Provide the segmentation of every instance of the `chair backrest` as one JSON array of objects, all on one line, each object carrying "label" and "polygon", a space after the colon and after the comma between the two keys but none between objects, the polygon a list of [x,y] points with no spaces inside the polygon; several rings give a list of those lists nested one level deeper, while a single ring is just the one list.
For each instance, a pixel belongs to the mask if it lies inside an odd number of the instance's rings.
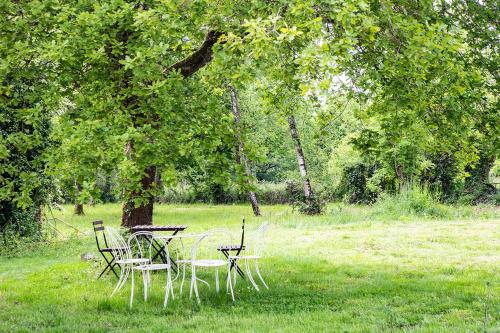
[{"label": "chair backrest", "polygon": [[100,252],[101,252],[103,248],[109,248],[108,243],[106,236],[104,225],[102,220],[92,221],[96,242],[97,247]]},{"label": "chair backrest", "polygon": [[109,227],[105,227],[108,234],[111,247],[112,253],[116,260],[121,260],[132,259],[132,253],[130,248],[123,237],[119,233],[116,229]]},{"label": "chair backrest", "polygon": [[208,231],[200,236],[194,243],[192,247],[190,252],[191,260],[204,259],[216,259],[227,260],[221,256],[221,251],[218,250],[222,244],[233,244],[231,235],[226,229],[218,228]]},{"label": "chair backrest", "polygon": [[241,240],[239,248],[237,251],[236,255],[239,255],[243,249],[244,245],[245,235],[245,218],[243,218],[242,223],[242,229]]},{"label": "chair backrest", "polygon": [[132,234],[128,239],[127,244],[131,251],[131,255],[135,258],[146,258],[151,260],[154,253],[153,252],[154,249],[153,242],[162,247],[165,255],[164,256],[170,264],[170,258],[167,245],[166,247],[164,242],[161,238],[153,239],[153,233],[148,231],[140,231]]},{"label": "chair backrest", "polygon": [[246,249],[246,253],[250,255],[254,255],[261,256],[262,254],[263,249],[265,241],[266,233],[268,228],[268,224],[269,223],[265,222],[260,225],[258,229],[251,233],[250,237],[247,241]]}]

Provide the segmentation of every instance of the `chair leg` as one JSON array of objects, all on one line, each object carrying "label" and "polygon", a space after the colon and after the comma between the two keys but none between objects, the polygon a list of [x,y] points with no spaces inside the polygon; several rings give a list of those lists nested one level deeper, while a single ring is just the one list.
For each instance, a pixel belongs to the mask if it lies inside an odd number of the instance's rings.
[{"label": "chair leg", "polygon": [[142,270],[143,283],[144,301],[147,301],[148,293],[148,271]]},{"label": "chair leg", "polygon": [[111,297],[118,291],[122,288],[128,277],[129,271],[129,267],[128,269],[127,265],[123,265],[123,267],[121,267],[121,272],[119,280],[113,292],[112,291]]},{"label": "chair leg", "polygon": [[[236,259],[229,259],[228,274],[228,279],[226,288],[228,288],[229,283],[231,282],[232,288],[234,289],[236,285],[237,272],[236,269],[232,269],[236,267]],[[233,272],[233,276],[231,278],[231,272]]]},{"label": "chair leg", "polygon": [[182,296],[182,293],[185,280],[186,267],[186,263],[183,263],[183,269],[181,285],[180,290],[180,296]]},{"label": "chair leg", "polygon": [[215,271],[215,275],[216,279],[215,280],[216,288],[216,292],[219,293],[219,279],[218,268],[216,268]]},{"label": "chair leg", "polygon": [[260,291],[258,286],[254,280],[252,275],[248,261],[248,259],[245,259],[245,263],[246,273],[250,281],[254,287],[257,291]]},{"label": "chair leg", "polygon": [[131,287],[130,302],[129,306],[131,310],[133,302],[134,288],[134,271],[132,267],[131,281],[132,279]]},{"label": "chair leg", "polygon": [[110,268],[111,270],[118,279],[118,275],[114,269],[117,265],[119,268],[119,265],[115,263],[114,262],[113,264],[114,259],[114,257],[111,262],[112,263],[113,263],[112,265]]},{"label": "chair leg", "polygon": [[130,275],[130,271],[132,270],[133,266],[128,266],[126,269],[126,271],[123,279],[119,288],[118,287],[118,291],[124,286],[127,280],[129,275]]},{"label": "chair leg", "polygon": [[228,272],[226,282],[226,292],[229,292],[229,286],[231,275],[232,260],[228,258]]},{"label": "chair leg", "polygon": [[[107,264],[100,274],[99,273],[98,279],[101,278],[103,274],[107,272],[110,268],[110,263],[105,257],[105,260]],[[113,271],[115,274],[115,275],[117,274]]]},{"label": "chair leg", "polygon": [[175,282],[175,277],[172,281],[172,276],[171,269],[169,268],[167,268],[167,277],[169,281],[170,287],[170,291],[172,299],[174,299],[174,297],[173,282],[174,280]]},{"label": "chair leg", "polygon": [[262,276],[260,272],[258,264],[258,260],[255,260],[254,264],[255,268],[256,271],[258,276],[265,287],[267,289],[269,289],[268,285],[267,285]]},{"label": "chair leg", "polygon": [[175,299],[174,294],[173,284],[171,281],[170,285],[171,283],[171,287],[170,290],[172,299]]},{"label": "chair leg", "polygon": [[106,263],[106,265],[98,277],[98,279],[101,278],[104,273],[108,272],[111,270],[117,278],[119,278],[118,275],[114,269],[114,268],[118,264],[114,263],[115,259],[113,255],[111,258],[111,260],[108,259],[103,252],[100,252]]},{"label": "chair leg", "polygon": [[171,274],[170,268],[168,269],[167,270],[167,279],[165,293],[164,308],[166,307],[168,303],[169,295],[172,294],[172,299],[173,297]]},{"label": "chair leg", "polygon": [[193,287],[198,304],[199,303],[200,303],[199,293],[198,291],[197,284],[197,280],[195,270],[196,272],[195,266],[193,266],[192,273],[193,274],[192,279]]},{"label": "chair leg", "polygon": [[231,274],[231,261],[230,259],[228,265],[227,282],[227,286],[229,286],[230,291],[233,302],[235,302],[235,300],[233,288]]},{"label": "chair leg", "polygon": [[237,273],[236,270],[233,270],[233,288],[237,287],[236,286],[237,277]]},{"label": "chair leg", "polygon": [[190,291],[189,298],[193,297],[192,296],[193,291],[196,279],[195,272],[195,268],[194,266],[192,267],[191,278]]}]

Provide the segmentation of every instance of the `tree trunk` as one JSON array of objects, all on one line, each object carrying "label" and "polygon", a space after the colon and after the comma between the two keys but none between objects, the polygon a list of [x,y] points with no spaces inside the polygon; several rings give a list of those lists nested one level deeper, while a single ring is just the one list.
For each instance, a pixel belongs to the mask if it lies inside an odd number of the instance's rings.
[{"label": "tree trunk", "polygon": [[[122,226],[131,227],[137,225],[152,225],[154,197],[150,192],[151,188],[155,185],[156,166],[148,166],[144,171],[144,175],[141,180],[141,189],[137,192],[129,193],[127,202],[124,204],[122,212]],[[195,73],[210,62],[212,58],[212,48],[218,41],[222,33],[217,31],[209,31],[202,46],[184,59],[163,70],[163,74],[168,75],[171,71],[176,70],[185,78],[189,77]],[[138,101],[138,96],[128,96],[124,102],[124,107],[128,109],[137,107]],[[143,114],[139,113],[135,118],[141,120],[141,123],[156,118],[156,115]],[[133,31],[124,31],[120,39],[123,45],[127,45],[129,37]],[[128,142],[125,148],[125,155],[131,157],[133,152],[133,142]],[[132,75],[129,70],[128,76],[123,83],[125,87],[129,87]],[[134,201],[138,198],[142,199],[142,204],[136,208]],[[125,55],[123,54],[121,58],[117,58],[119,64]],[[112,59],[117,57],[111,54],[109,57]],[[159,124],[151,124],[155,127]],[[113,49],[110,46],[109,50]]]},{"label": "tree trunk", "polygon": [[43,214],[43,206],[41,205],[37,205],[35,213],[35,219],[40,228],[42,224]]},{"label": "tree trunk", "polygon": [[74,208],[74,215],[78,215],[81,216],[85,215],[84,212],[83,204],[79,203],[75,203]]},{"label": "tree trunk", "polygon": [[[149,191],[153,186],[155,181],[156,167],[154,166],[149,166],[144,171],[144,175],[141,180],[141,192],[132,192],[129,197],[128,201],[124,204],[122,212],[122,226],[131,227],[138,225],[152,225],[154,197]],[[138,206],[136,208],[134,200],[138,198],[141,198],[143,202]]]},{"label": "tree trunk", "polygon": [[[244,144],[241,137],[240,126],[240,122],[241,118],[237,98],[237,91],[233,86],[229,85],[229,87],[231,98],[231,108],[234,118],[238,147],[236,155],[236,163],[243,165],[245,172],[246,177],[247,175],[247,182],[251,175],[251,171],[249,165],[248,160],[244,152]],[[249,190],[248,195],[255,216],[259,216],[261,215],[259,206],[256,194],[253,191]]]},{"label": "tree trunk", "polygon": [[288,120],[289,127],[291,136],[294,142],[296,154],[297,159],[300,173],[303,180],[304,194],[306,201],[310,201],[313,194],[309,177],[308,179],[306,164],[302,148],[300,139],[298,133],[294,116],[290,115],[287,120]]},{"label": "tree trunk", "polygon": [[256,216],[261,216],[260,210],[256,194],[252,191],[248,191],[249,200],[250,200],[255,217]]},{"label": "tree trunk", "polygon": [[78,201],[78,196],[80,193],[82,189],[81,184],[75,180],[75,191],[76,191],[75,195],[74,214],[75,215],[81,216],[85,215],[84,213],[83,204]]},{"label": "tree trunk", "polygon": [[407,187],[407,183],[405,175],[403,166],[402,166],[395,161],[394,163],[395,165],[395,172],[397,176],[398,182],[398,192],[402,192]]}]

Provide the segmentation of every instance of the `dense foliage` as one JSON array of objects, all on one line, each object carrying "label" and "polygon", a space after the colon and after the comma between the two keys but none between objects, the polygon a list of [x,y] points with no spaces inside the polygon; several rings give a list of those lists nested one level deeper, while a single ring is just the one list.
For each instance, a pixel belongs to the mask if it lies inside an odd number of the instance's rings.
[{"label": "dense foliage", "polygon": [[48,18],[41,14],[44,5],[38,3],[20,4],[13,2],[1,2],[0,9],[0,61],[0,221],[0,232],[29,237],[38,236],[42,205],[48,204],[53,191],[52,180],[46,172],[47,156],[53,147],[50,138],[51,122],[49,81],[53,79],[51,66],[40,59],[40,47],[49,36],[48,29]]},{"label": "dense foliage", "polygon": [[[496,190],[489,183],[489,174],[499,150],[498,85],[498,4],[494,1],[323,1],[319,0],[265,1],[55,1],[2,2],[0,60],[1,101],[0,174],[3,225],[17,223],[13,210],[39,213],[39,206],[49,202],[52,178],[62,194],[59,199],[80,203],[100,201],[123,201],[123,224],[151,223],[154,200],[228,202],[243,201],[250,190],[267,203],[290,202],[306,213],[320,213],[323,201],[342,199],[352,203],[373,202],[383,193],[396,193],[412,184],[428,186],[438,200],[477,202],[494,200]],[[228,86],[237,89],[241,121],[234,123],[234,116]]]}]

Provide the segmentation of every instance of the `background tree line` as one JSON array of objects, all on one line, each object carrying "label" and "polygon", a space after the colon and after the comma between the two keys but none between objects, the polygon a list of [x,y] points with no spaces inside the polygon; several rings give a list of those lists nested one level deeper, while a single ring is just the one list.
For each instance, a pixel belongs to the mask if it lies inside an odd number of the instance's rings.
[{"label": "background tree line", "polygon": [[0,227],[24,234],[40,225],[43,206],[62,201],[75,202],[77,213],[83,213],[81,204],[102,201],[123,201],[122,225],[151,224],[154,201],[208,202],[223,203],[251,199],[256,215],[259,201],[268,203],[291,202],[308,214],[321,213],[322,201],[345,200],[351,203],[373,203],[381,193],[396,193],[413,183],[428,186],[442,201],[473,203],[498,200],[489,179],[498,151],[498,4],[494,1],[259,1],[133,1],[116,0],[103,2],[87,1],[1,2],[0,91]]}]

